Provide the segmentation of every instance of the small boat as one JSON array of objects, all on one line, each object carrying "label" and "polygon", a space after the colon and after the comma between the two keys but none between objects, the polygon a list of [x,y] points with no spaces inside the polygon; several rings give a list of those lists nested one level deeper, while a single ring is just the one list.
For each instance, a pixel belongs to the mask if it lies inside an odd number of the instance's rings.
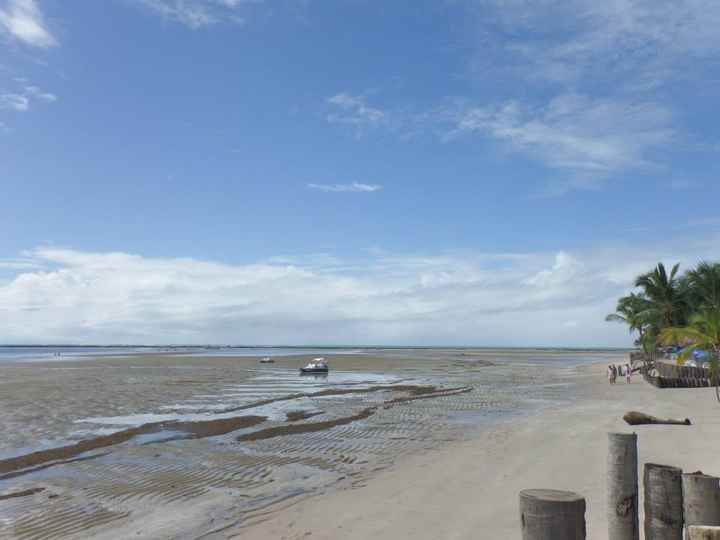
[{"label": "small boat", "polygon": [[274,363],[274,359],[273,359],[270,357],[265,357],[260,360],[260,363],[265,364]]},{"label": "small boat", "polygon": [[328,365],[324,358],[316,358],[300,369],[300,374],[327,374],[329,370]]}]

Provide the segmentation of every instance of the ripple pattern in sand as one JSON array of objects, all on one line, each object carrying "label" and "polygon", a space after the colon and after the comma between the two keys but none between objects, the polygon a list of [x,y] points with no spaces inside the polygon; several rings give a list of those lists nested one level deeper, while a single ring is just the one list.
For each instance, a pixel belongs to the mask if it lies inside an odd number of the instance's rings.
[{"label": "ripple pattern in sand", "polygon": [[[523,388],[524,398],[550,401],[562,397],[562,390],[552,384],[566,384],[566,380],[550,380],[540,371],[512,375],[495,368],[471,370],[446,366],[438,370],[411,370],[380,381],[366,373],[352,373],[334,387],[357,390],[368,389],[384,383],[388,388],[340,395],[311,395],[328,388],[328,381],[302,380],[288,370],[276,369],[251,374],[237,383],[208,386],[207,377],[193,389],[166,401],[149,412],[133,411],[136,415],[169,415],[182,421],[188,415],[258,414],[254,402],[288,398],[260,425],[217,436],[179,441],[158,441],[147,444],[124,444],[95,459],[58,465],[24,476],[20,482],[0,481],[0,493],[41,485],[45,491],[0,502],[0,538],[80,538],[140,523],[166,508],[190,512],[201,502],[211,501],[217,511],[202,513],[194,523],[198,532],[220,527],[226,522],[250,522],[260,519],[273,508],[302,493],[336,484],[360,485],[369,474],[408,453],[438,445],[462,435],[468,424],[450,421],[453,414],[473,414],[476,419],[520,409],[518,398],[497,388]],[[443,388],[470,386],[471,391],[447,395],[440,393],[409,401],[398,400],[413,396],[390,386],[409,382],[434,383]],[[283,434],[260,440],[237,440],[257,430],[320,424],[331,426],[322,430]],[[314,412],[314,416],[289,422],[285,414],[297,407]],[[335,421],[354,417],[371,407],[373,414],[349,422],[332,425]],[[86,422],[88,429],[102,429],[113,424]],[[129,422],[120,426],[132,425],[134,414],[125,414]],[[189,382],[170,386],[192,388]],[[105,412],[95,419],[113,418]]]}]

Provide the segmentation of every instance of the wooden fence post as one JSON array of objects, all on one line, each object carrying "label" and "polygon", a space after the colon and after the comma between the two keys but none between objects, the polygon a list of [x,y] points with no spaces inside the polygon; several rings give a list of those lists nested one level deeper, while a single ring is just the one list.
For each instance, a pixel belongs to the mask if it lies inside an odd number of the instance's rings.
[{"label": "wooden fence post", "polygon": [[683,500],[683,515],[686,528],[693,525],[720,526],[720,479],[716,477],[697,473],[682,474]]},{"label": "wooden fence post", "polygon": [[644,498],[645,522],[644,526],[645,540],[682,540],[683,534],[683,510],[681,469],[674,467],[663,465],[647,463],[644,469]]},{"label": "wooden fence post", "polygon": [[688,529],[687,540],[720,540],[720,527],[710,526],[690,526]]},{"label": "wooden fence post", "polygon": [[609,540],[639,540],[638,476],[638,461],[637,434],[613,433],[608,433],[607,478],[607,506],[608,534]]},{"label": "wooden fence post", "polygon": [[520,509],[523,540],[586,540],[585,510],[586,506],[585,498],[578,494],[572,492],[544,489],[529,489],[520,492]]}]

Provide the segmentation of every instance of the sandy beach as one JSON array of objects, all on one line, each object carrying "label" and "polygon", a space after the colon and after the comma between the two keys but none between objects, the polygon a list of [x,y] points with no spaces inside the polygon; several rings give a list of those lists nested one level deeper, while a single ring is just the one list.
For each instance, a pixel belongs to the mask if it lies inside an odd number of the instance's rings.
[{"label": "sandy beach", "polygon": [[[655,389],[638,376],[610,387],[604,375],[607,362],[626,362],[625,352],[489,351],[419,351],[338,356],[330,362],[338,368],[328,380],[301,379],[296,373],[304,357],[277,358],[271,366],[259,366],[256,358],[146,356],[79,360],[40,364],[8,364],[2,367],[4,386],[1,415],[9,436],[2,438],[7,458],[0,459],[0,538],[110,539],[355,539],[520,538],[517,492],[528,487],[574,490],[588,498],[588,538],[607,538],[605,516],[606,432],[638,432],[641,462],[652,461],[680,466],[687,471],[720,472],[715,442],[720,432],[713,389]],[[630,409],[666,417],[691,418],[693,426],[627,426],[620,417]],[[22,453],[40,438],[51,441],[48,448]]]},{"label": "sandy beach", "polygon": [[[640,462],[657,462],[680,466],[686,471],[720,472],[717,442],[720,438],[720,408],[711,389],[686,389],[658,390],[635,376],[632,384],[620,383],[611,387],[604,378],[604,364],[581,367],[584,397],[569,407],[495,425],[476,440],[462,442],[409,459],[372,479],[367,485],[304,500],[253,526],[221,532],[210,538],[275,539],[400,539],[428,540],[437,539],[520,539],[517,496],[520,489],[542,487],[577,491],[587,498],[588,539],[607,539],[605,504],[606,432],[638,432]],[[692,419],[693,426],[627,426],[620,417],[628,410],[639,410],[662,416]]]}]

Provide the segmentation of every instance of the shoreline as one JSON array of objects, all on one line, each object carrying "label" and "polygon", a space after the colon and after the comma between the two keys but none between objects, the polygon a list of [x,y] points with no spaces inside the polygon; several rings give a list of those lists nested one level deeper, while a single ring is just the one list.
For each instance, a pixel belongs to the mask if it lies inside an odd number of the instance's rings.
[{"label": "shoreline", "polygon": [[[472,440],[458,441],[414,455],[372,476],[365,485],[335,490],[303,498],[250,524],[241,524],[204,537],[208,539],[240,538],[250,540],[273,538],[293,539],[373,538],[377,540],[407,538],[415,540],[485,538],[521,538],[517,497],[521,489],[541,487],[574,491],[586,497],[588,538],[607,538],[605,491],[605,466],[608,432],[638,432],[639,463],[656,462],[679,466],[686,471],[720,472],[720,462],[712,442],[720,435],[720,420],[715,419],[718,407],[711,389],[684,389],[658,390],[635,376],[633,383],[610,386],[604,376],[604,363],[577,367],[581,378],[578,382],[585,394],[570,406],[546,409],[538,413],[490,424]],[[621,419],[626,410],[639,410],[662,416],[691,417],[693,426],[629,426]]]},{"label": "shoreline", "polygon": [[[586,358],[569,365],[551,360],[546,370],[531,362],[526,364],[522,359],[512,371],[498,364],[479,368],[470,357],[459,363],[457,358],[442,357],[427,364],[429,359],[397,364],[395,358],[354,356],[346,358],[358,372],[375,371],[382,366],[404,369],[407,373],[395,382],[397,390],[405,389],[403,377],[435,377],[436,369],[445,377],[452,372],[456,382],[472,376],[474,381],[502,380],[508,397],[498,402],[492,401],[502,394],[490,394],[487,404],[481,392],[467,411],[461,406],[444,429],[463,432],[460,437],[440,438],[433,444],[413,443],[406,447],[405,439],[424,441],[403,428],[387,430],[390,425],[398,426],[398,421],[412,420],[416,407],[426,401],[431,409],[421,414],[432,414],[431,410],[452,412],[453,403],[443,403],[444,397],[436,395],[441,401],[418,399],[425,396],[411,396],[413,404],[402,398],[389,411],[381,402],[378,417],[367,421],[355,417],[349,408],[346,418],[361,421],[348,424],[353,433],[375,432],[376,442],[399,450],[391,461],[365,462],[356,444],[364,445],[363,439],[353,435],[347,439],[349,446],[338,445],[327,455],[328,445],[338,442],[336,436],[348,433],[342,425],[345,421],[338,410],[337,421],[328,421],[327,416],[302,420],[300,425],[283,428],[269,426],[259,437],[242,434],[244,430],[217,441],[195,439],[177,444],[142,446],[119,450],[117,456],[100,457],[98,463],[79,466],[91,475],[111,473],[113,464],[135,468],[140,459],[145,473],[133,473],[134,479],[119,477],[115,480],[59,488],[57,482],[37,484],[48,488],[46,492],[26,497],[38,504],[49,497],[63,496],[52,501],[54,515],[67,514],[55,504],[83,503],[86,488],[102,496],[96,503],[113,512],[112,516],[100,513],[93,527],[74,534],[70,538],[196,538],[296,538],[285,534],[291,523],[302,524],[293,513],[295,508],[303,508],[301,517],[312,515],[316,502],[323,509],[339,497],[346,497],[345,507],[338,505],[332,514],[343,515],[357,513],[356,519],[363,523],[369,514],[374,521],[382,522],[384,518],[373,516],[375,510],[363,502],[368,497],[363,490],[371,490],[370,498],[387,502],[390,488],[390,507],[396,491],[406,492],[417,512],[431,516],[424,506],[433,498],[424,496],[445,490],[462,493],[454,484],[456,478],[472,479],[456,466],[463,462],[467,469],[475,468],[466,461],[468,450],[488,467],[493,463],[499,471],[503,466],[495,461],[497,457],[520,458],[524,449],[536,447],[533,434],[510,450],[496,445],[517,435],[520,427],[544,422],[559,411],[571,410],[588,401],[593,389],[607,387],[604,371],[606,358],[597,356],[590,364]],[[209,367],[186,357],[188,364],[177,365],[178,357],[154,358],[150,362],[164,374],[168,368],[175,370],[173,392],[217,379],[209,373],[192,375],[182,366],[205,369]],[[237,481],[238,465],[246,472],[248,486],[254,486],[257,473],[269,474],[266,452],[279,456],[272,482],[255,494],[262,503],[245,510],[237,503],[247,496],[242,483]],[[125,362],[106,358],[93,367],[82,360],[66,363],[66,375],[74,382],[80,373],[96,374],[104,378],[124,373],[108,367],[125,366]],[[162,507],[151,505],[140,507],[131,501],[147,492],[151,498],[167,489],[182,494],[184,485],[198,495]],[[307,448],[327,448],[318,454],[309,453],[308,468],[292,457],[289,462],[282,454],[303,449],[295,446],[296,438],[274,437],[286,433],[302,432],[312,437]],[[338,530],[328,527],[327,515],[324,509],[306,527],[315,537],[338,538]],[[214,357],[212,361],[213,369],[230,369],[253,360]],[[251,444],[239,454],[234,451],[232,442],[238,434]],[[333,477],[324,470],[323,459],[332,459],[338,466],[331,469],[345,476]],[[291,479],[302,490],[293,492],[277,491]],[[301,361],[301,357],[284,359],[278,362],[294,369]],[[416,478],[438,478],[438,484],[429,486],[416,483]],[[152,476],[155,487],[144,487],[139,483],[146,474]],[[506,408],[514,399],[530,403],[530,407]],[[398,485],[386,485],[388,475],[399,475]],[[486,405],[500,414],[477,411],[473,407]],[[342,427],[327,437],[321,433],[336,424]],[[268,531],[264,527],[284,521],[279,530]],[[130,370],[130,375],[150,373],[146,364],[142,372]],[[269,434],[280,443],[263,443]],[[442,510],[441,514],[453,515],[454,502],[451,508]],[[493,477],[490,470],[480,479],[484,482]],[[100,525],[99,520],[111,518],[112,524]],[[377,534],[353,524],[364,534]],[[491,498],[484,503],[491,507],[498,502]],[[431,538],[420,531],[413,538]],[[343,466],[348,458],[358,466]],[[401,527],[394,534],[402,536],[404,532]],[[414,464],[423,470],[407,469]],[[159,495],[159,501],[173,495]],[[437,519],[443,522],[446,518],[438,514]],[[471,500],[476,494],[465,493]],[[124,492],[134,499],[124,499]],[[47,369],[58,365],[50,362]],[[444,390],[457,390],[450,385]],[[282,396],[289,391],[283,386]],[[461,516],[454,519],[462,524]]]}]

